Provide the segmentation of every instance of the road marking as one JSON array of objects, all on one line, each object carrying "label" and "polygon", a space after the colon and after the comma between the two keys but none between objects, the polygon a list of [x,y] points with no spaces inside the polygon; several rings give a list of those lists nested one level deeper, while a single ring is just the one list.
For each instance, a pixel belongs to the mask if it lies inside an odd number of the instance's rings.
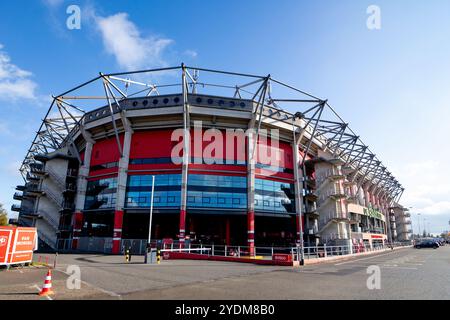
[{"label": "road marking", "polygon": [[380,268],[394,269],[398,269],[413,270],[418,270],[418,268],[408,267],[391,266],[390,266],[383,266]]},{"label": "road marking", "polygon": [[[36,283],[33,287],[36,288],[40,293],[41,289]],[[45,297],[49,300],[54,300],[49,296],[48,295]]]},{"label": "road marking", "polygon": [[336,266],[339,265],[347,264],[356,262],[366,260],[372,259],[384,256],[390,255],[394,253],[399,253],[395,251],[394,252],[390,252],[383,254],[375,255],[370,257],[364,258],[348,261],[335,264]]},{"label": "road marking", "polygon": [[[85,285],[100,291],[111,296],[116,297],[120,300],[122,300],[122,296],[121,295],[111,291],[106,290],[102,288],[96,286],[85,281],[81,280],[79,281],[84,284],[86,284]],[[72,274],[70,274],[63,270],[57,269],[59,271],[65,274],[70,276]]]}]

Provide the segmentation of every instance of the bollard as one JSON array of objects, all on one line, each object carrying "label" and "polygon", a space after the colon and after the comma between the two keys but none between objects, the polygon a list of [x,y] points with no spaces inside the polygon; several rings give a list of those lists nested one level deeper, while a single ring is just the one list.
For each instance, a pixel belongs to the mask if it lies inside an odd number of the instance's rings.
[{"label": "bollard", "polygon": [[56,269],[57,262],[58,252],[56,252],[55,255],[53,269]]},{"label": "bollard", "polygon": [[157,253],[157,264],[160,264],[161,260],[160,251],[158,248]]},{"label": "bollard", "polygon": [[126,249],[125,252],[125,256],[126,262],[130,262],[130,260],[129,249]]},{"label": "bollard", "polygon": [[45,260],[46,261],[45,264],[48,265],[49,259],[48,255]]}]

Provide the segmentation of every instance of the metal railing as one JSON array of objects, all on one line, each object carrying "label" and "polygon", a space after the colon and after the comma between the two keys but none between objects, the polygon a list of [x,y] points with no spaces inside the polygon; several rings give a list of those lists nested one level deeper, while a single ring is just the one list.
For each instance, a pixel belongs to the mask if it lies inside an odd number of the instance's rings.
[{"label": "metal railing", "polygon": [[72,250],[72,245],[73,239],[69,238],[70,239],[58,239],[57,242],[57,250],[63,252],[73,251]]},{"label": "metal railing", "polygon": [[38,229],[37,230],[38,234],[38,238],[47,244],[47,245],[53,249],[56,249],[56,244],[54,240],[49,237],[44,233]]},{"label": "metal railing", "polygon": [[59,221],[58,221],[49,213],[48,212],[41,209],[42,210],[38,210],[38,214],[42,216],[55,230],[58,230],[59,226]]},{"label": "metal railing", "polygon": [[[170,251],[177,252],[177,249],[185,253],[192,253],[213,256],[251,258],[271,260],[274,254],[286,254],[291,255],[293,260],[298,260],[300,253],[300,247],[254,247],[254,256],[250,256],[250,248],[247,246],[233,246],[209,244],[198,244],[186,243],[182,247],[177,240],[169,244],[161,244],[161,249]],[[350,245],[336,246],[324,245],[308,246],[304,247],[304,259],[322,258],[378,251],[392,248],[390,245],[374,244],[371,248],[369,244],[357,244],[355,245]],[[143,239],[121,239],[121,253],[125,253],[125,249],[129,249],[132,254],[139,255],[145,254],[147,246],[147,240]],[[392,244],[393,247],[409,245],[401,242]],[[152,241],[152,248],[157,247],[157,240]]]},{"label": "metal railing", "polygon": [[14,203],[11,207],[11,211],[20,211],[21,209],[21,205],[15,204]]},{"label": "metal railing", "polygon": [[67,176],[72,177],[77,177],[78,175],[78,169],[68,169],[67,172]]},{"label": "metal railing", "polygon": [[42,188],[42,190],[49,199],[59,208],[61,208],[63,198],[61,197],[63,196],[58,196],[49,188],[45,185],[43,185]]},{"label": "metal railing", "polygon": [[23,192],[15,192],[13,196],[13,199],[18,200],[22,200],[24,196],[23,197]]},{"label": "metal railing", "polygon": [[329,214],[321,215],[319,222],[319,230],[322,230],[331,220],[331,222],[336,220],[337,219],[348,219],[348,217],[346,213],[332,212],[327,213]]},{"label": "metal railing", "polygon": [[332,177],[343,177],[342,171],[335,167],[334,167],[322,172],[321,173],[321,174],[317,176],[316,181],[316,183],[317,189],[321,189],[320,188],[326,180]]},{"label": "metal railing", "polygon": [[55,172],[52,168],[48,167],[46,167],[45,170],[56,184],[63,190],[65,187],[65,180]]},{"label": "metal railing", "polygon": [[39,184],[35,183],[31,183],[29,182],[25,184],[25,190],[23,191],[28,192],[39,192],[41,191],[39,187]]}]

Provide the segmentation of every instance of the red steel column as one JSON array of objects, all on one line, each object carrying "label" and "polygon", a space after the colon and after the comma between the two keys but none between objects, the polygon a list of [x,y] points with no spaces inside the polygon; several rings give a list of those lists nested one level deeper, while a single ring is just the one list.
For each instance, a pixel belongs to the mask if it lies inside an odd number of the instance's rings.
[{"label": "red steel column", "polygon": [[81,231],[82,227],[83,219],[83,213],[80,211],[74,213],[72,224],[73,226],[72,249],[74,250],[78,249],[78,244]]},{"label": "red steel column", "polygon": [[114,217],[113,242],[112,253],[115,254],[119,254],[120,252],[120,244],[122,237],[123,216],[124,213],[123,210],[116,210],[115,213]]},{"label": "red steel column", "polygon": [[179,235],[180,247],[184,247],[186,232],[186,210],[184,209],[180,209],[180,214],[179,231]]},{"label": "red steel column", "polygon": [[231,241],[230,224],[230,218],[228,218],[230,217],[226,218],[226,228],[225,232],[226,236],[226,244],[227,246],[231,245]]}]

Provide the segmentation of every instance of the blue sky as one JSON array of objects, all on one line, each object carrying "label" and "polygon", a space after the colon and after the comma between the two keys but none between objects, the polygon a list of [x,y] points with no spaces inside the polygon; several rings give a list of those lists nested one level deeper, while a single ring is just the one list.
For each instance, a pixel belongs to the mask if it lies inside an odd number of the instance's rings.
[{"label": "blue sky", "polygon": [[[50,94],[58,94],[97,75],[99,71],[108,72],[186,63],[192,65],[259,74],[268,74],[330,101],[334,107],[371,148],[406,188],[402,201],[405,206],[413,207],[413,226],[418,226],[416,213],[421,212],[434,233],[449,228],[450,212],[450,170],[448,166],[450,129],[448,122],[450,118],[450,2],[445,0],[345,1],[176,1],[109,1],[19,0],[0,3],[0,146],[0,202],[10,209],[15,186],[22,182],[17,169],[48,106]],[[69,30],[66,26],[66,8],[73,3],[80,6],[82,19],[81,30]],[[368,6],[373,4],[381,8],[381,30],[369,30],[366,25]]]}]

